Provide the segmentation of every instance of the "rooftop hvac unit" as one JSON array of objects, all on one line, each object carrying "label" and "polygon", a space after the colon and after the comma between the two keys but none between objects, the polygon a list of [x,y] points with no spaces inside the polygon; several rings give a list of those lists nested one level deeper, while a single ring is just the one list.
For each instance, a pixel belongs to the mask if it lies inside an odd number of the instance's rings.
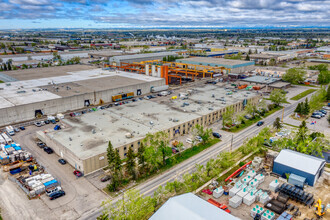
[{"label": "rooftop hvac unit", "polygon": [[132,138],[133,137],[132,133],[126,133],[125,136],[127,138]]}]

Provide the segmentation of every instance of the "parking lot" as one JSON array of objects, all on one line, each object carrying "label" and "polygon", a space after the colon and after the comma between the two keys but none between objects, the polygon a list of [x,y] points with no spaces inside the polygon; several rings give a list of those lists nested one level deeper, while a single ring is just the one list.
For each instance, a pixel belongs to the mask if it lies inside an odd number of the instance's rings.
[{"label": "parking lot", "polygon": [[[83,213],[100,205],[102,201],[106,199],[106,195],[95,187],[85,178],[79,178],[73,175],[74,168],[68,164],[62,166],[58,161],[59,157],[55,153],[51,154],[47,154],[44,150],[36,145],[36,131],[40,130],[44,131],[47,130],[54,129],[54,123],[40,127],[32,126],[27,127],[25,131],[21,131],[17,133],[12,137],[16,143],[20,143],[22,148],[32,153],[39,163],[45,167],[45,169],[61,182],[61,185],[66,194],[66,195],[55,200],[50,200],[48,196],[44,194],[38,199],[29,200],[24,192],[13,182],[7,178],[8,173],[1,172],[0,182],[1,186],[0,193],[0,201],[2,209],[2,215],[7,219],[16,219],[19,217],[22,219],[44,219],[46,215],[48,219],[76,219]],[[23,201],[19,203],[15,201]],[[53,215],[49,216],[50,212]]]}]

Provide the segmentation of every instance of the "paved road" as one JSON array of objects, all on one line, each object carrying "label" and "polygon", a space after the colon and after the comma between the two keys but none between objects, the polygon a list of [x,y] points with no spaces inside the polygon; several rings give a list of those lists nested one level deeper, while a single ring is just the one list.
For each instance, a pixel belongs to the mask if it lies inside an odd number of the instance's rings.
[{"label": "paved road", "polygon": [[[148,196],[152,196],[155,190],[161,185],[166,185],[167,182],[170,182],[177,178],[181,177],[184,173],[189,172],[193,172],[196,164],[201,164],[205,165],[208,160],[217,156],[221,152],[225,150],[230,150],[231,141],[229,137],[229,140],[225,140],[216,144],[200,153],[185,161],[179,164],[162,174],[149,180],[146,182],[141,184],[136,187],[142,193]],[[251,125],[248,129],[245,129],[239,132],[234,134],[232,149],[235,150],[243,144],[244,140],[258,134],[263,127],[270,125],[274,122],[275,118],[278,117],[282,118],[283,111],[279,111],[264,119],[265,124],[263,126],[259,127],[255,125]],[[96,219],[102,212],[102,208],[98,208],[82,215],[80,219]],[[297,101],[293,103],[285,105],[284,114],[284,118],[292,114],[297,106],[298,102]],[[122,198],[119,196],[112,201],[115,202]],[[312,94],[307,96],[309,99]],[[304,99],[307,97],[302,98]]]}]

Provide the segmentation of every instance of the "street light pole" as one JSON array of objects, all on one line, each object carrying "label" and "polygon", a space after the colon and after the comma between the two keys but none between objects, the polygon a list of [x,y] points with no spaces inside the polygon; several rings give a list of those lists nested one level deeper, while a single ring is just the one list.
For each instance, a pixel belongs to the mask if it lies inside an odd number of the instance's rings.
[{"label": "street light pole", "polygon": [[233,140],[233,135],[232,133],[231,144],[231,151],[232,153]]}]

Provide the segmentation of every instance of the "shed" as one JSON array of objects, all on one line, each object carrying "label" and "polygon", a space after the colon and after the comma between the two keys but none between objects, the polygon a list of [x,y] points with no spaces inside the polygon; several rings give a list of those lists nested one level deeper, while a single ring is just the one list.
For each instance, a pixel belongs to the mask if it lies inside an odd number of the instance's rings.
[{"label": "shed", "polygon": [[317,180],[322,174],[326,161],[323,159],[301,153],[287,149],[281,151],[274,161],[273,168],[273,172],[278,174],[285,178],[286,178],[286,173],[293,174],[306,178],[306,183],[311,186],[313,186]]},{"label": "shed", "polygon": [[169,220],[167,219],[176,220],[181,220],[185,219],[194,220],[202,220],[206,219],[211,220],[219,219],[224,220],[238,220],[238,218],[211,204],[195,195],[191,193],[187,193],[182,195],[176,196],[169,199],[157,212],[153,214],[149,220]]},{"label": "shed", "polygon": [[306,181],[306,178],[304,177],[299,176],[292,173],[289,177],[288,182],[289,183],[296,186],[301,187],[303,187]]}]

